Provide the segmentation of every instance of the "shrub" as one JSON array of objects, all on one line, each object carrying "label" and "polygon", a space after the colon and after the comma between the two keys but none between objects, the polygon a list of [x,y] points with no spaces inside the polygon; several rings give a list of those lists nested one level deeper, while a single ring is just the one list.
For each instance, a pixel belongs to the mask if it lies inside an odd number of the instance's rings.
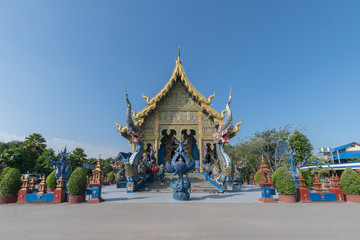
[{"label": "shrub", "polygon": [[360,177],[357,172],[348,167],[345,170],[342,174],[340,180],[341,187],[344,193],[350,195],[360,195]]},{"label": "shrub", "polygon": [[259,183],[260,179],[260,175],[259,171],[257,171],[254,176],[254,179],[256,183]]},{"label": "shrub", "polygon": [[87,185],[86,174],[86,170],[85,170],[80,167],[79,167],[75,169],[75,170],[71,175],[68,182],[68,189],[69,195],[83,195],[86,193]]},{"label": "shrub", "polygon": [[51,189],[55,189],[57,185],[57,181],[55,176],[56,170],[55,170],[51,172],[48,176],[46,180],[47,187]]},{"label": "shrub", "polygon": [[4,168],[2,173],[0,175],[0,184],[2,180],[2,179],[11,168],[9,167],[5,167],[7,168]]},{"label": "shrub", "polygon": [[243,183],[244,182],[248,182],[249,179],[247,174],[244,174],[242,178]]},{"label": "shrub", "polygon": [[109,173],[109,182],[114,182],[115,180],[115,175],[113,171]]},{"label": "shrub", "polygon": [[313,179],[310,172],[311,171],[301,170],[301,174],[305,180],[305,183],[307,187],[312,187],[313,183]]},{"label": "shrub", "polygon": [[13,196],[17,195],[22,186],[21,175],[18,169],[12,168],[5,168],[4,171],[1,176],[0,187],[0,196]]},{"label": "shrub", "polygon": [[296,191],[295,183],[293,181],[291,173],[284,167],[279,167],[274,173],[272,177],[273,177],[274,182],[273,182],[275,185],[279,194],[284,195],[290,195],[295,193]]},{"label": "shrub", "polygon": [[273,173],[271,177],[273,183],[276,187],[276,184],[275,184],[277,176],[279,172],[278,170],[283,169],[287,170],[286,169],[285,166],[281,166],[274,172]]}]

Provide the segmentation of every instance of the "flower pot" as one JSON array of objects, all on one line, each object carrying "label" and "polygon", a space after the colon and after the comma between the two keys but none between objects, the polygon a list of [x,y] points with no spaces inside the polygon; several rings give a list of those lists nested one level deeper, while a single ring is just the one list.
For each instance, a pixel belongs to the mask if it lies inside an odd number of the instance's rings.
[{"label": "flower pot", "polygon": [[360,195],[350,195],[346,194],[346,198],[347,202],[360,203]]},{"label": "flower pot", "polygon": [[244,184],[247,185],[248,185],[248,182],[245,181]]},{"label": "flower pot", "polygon": [[290,195],[283,195],[279,194],[279,200],[280,202],[289,203],[295,203],[296,201],[296,196],[294,194]]},{"label": "flower pot", "polygon": [[0,204],[15,203],[17,200],[17,196],[0,196]]},{"label": "flower pot", "polygon": [[81,203],[85,202],[86,195],[69,195],[68,202],[70,204],[77,203]]}]

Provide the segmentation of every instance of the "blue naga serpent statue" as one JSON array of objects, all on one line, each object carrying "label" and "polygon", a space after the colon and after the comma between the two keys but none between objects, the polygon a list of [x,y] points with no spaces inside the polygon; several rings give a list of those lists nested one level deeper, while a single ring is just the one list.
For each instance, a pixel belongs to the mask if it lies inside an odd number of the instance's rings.
[{"label": "blue naga serpent statue", "polygon": [[288,167],[285,163],[284,165],[287,170],[291,173],[294,184],[295,182],[296,190],[298,187],[298,178],[299,178],[301,173],[300,172],[300,168],[305,165],[307,158],[308,155],[305,156],[304,160],[296,165],[295,164],[295,160],[294,156],[296,155],[296,152],[292,151],[288,160],[289,164],[290,162],[290,167]]},{"label": "blue naga serpent statue", "polygon": [[132,118],[131,111],[132,110],[130,101],[129,101],[127,92],[125,87],[125,94],[127,105],[126,117],[127,127],[127,134],[131,135],[133,144],[136,144],[136,148],[125,165],[125,174],[127,181],[127,191],[132,192],[136,191],[137,185],[141,179],[138,173],[138,166],[142,157],[143,149],[143,145],[141,140],[144,136],[140,128],[135,125]]},{"label": "blue naga serpent statue", "polygon": [[230,90],[229,97],[228,101],[225,108],[226,112],[225,113],[224,124],[219,126],[218,132],[215,135],[215,139],[219,142],[216,145],[217,158],[221,161],[222,165],[221,173],[217,176],[215,180],[219,183],[225,187],[224,191],[233,191],[233,187],[234,167],[232,160],[226,153],[224,149],[224,146],[234,134],[232,130],[233,130],[233,123],[232,114],[230,106],[231,106],[232,94],[232,90]]},{"label": "blue naga serpent statue", "polygon": [[52,158],[49,152],[49,155],[50,161],[52,165],[51,169],[56,170],[55,177],[57,179],[59,179],[61,175],[65,182],[67,182],[71,174],[72,170],[70,165],[69,165],[66,167],[67,160],[68,162],[67,157],[69,156],[70,152],[67,152],[66,148],[65,146],[64,151],[60,151],[61,160],[55,162]]},{"label": "blue naga serpent statue", "polygon": [[[166,166],[168,173],[174,173],[174,176],[178,174],[178,180],[170,183],[170,186],[173,190],[173,199],[179,201],[186,201],[190,200],[190,192],[189,192],[191,185],[190,181],[188,179],[187,174],[195,168],[195,162],[191,163],[189,158],[187,155],[187,151],[184,147],[187,143],[187,139],[184,143],[181,138],[179,142],[175,137],[173,142],[179,147],[175,151],[174,155],[171,160],[171,164],[167,163]],[[184,180],[184,173],[186,176],[186,180]]]}]

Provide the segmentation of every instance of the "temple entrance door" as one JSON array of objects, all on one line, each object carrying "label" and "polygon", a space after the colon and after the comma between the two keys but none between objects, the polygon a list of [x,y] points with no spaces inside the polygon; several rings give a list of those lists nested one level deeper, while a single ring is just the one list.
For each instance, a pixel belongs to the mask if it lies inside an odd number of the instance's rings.
[{"label": "temple entrance door", "polygon": [[[167,129],[166,129],[162,131],[162,135],[160,147],[159,149],[158,160],[159,165],[162,164],[166,165],[167,162],[171,161],[171,159],[177,146],[174,142],[174,137],[176,137],[179,141],[180,139],[180,134],[176,134],[178,133],[174,130],[172,128],[169,135]],[[192,130],[182,130],[181,132],[181,136],[183,140],[184,141],[188,141],[187,145],[185,147],[187,151],[188,156],[191,162],[195,160],[200,160],[198,144],[196,139],[194,136],[196,135],[196,131],[191,129]]]}]

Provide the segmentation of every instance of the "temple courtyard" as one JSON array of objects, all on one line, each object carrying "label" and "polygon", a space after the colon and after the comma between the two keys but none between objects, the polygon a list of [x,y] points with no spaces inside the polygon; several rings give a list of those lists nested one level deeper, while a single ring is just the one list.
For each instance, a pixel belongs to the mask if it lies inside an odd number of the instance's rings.
[{"label": "temple courtyard", "polygon": [[210,192],[192,193],[190,202],[174,202],[171,193],[153,192],[152,188],[146,191],[126,194],[125,189],[118,189],[113,185],[103,187],[103,197],[106,201],[100,204],[14,204],[0,205],[0,239],[65,239],[118,239],[357,239],[358,233],[360,205],[348,203],[304,203],[287,204],[283,203],[265,204],[256,201],[260,196],[259,188],[255,186],[246,186],[231,193],[214,193]]}]

